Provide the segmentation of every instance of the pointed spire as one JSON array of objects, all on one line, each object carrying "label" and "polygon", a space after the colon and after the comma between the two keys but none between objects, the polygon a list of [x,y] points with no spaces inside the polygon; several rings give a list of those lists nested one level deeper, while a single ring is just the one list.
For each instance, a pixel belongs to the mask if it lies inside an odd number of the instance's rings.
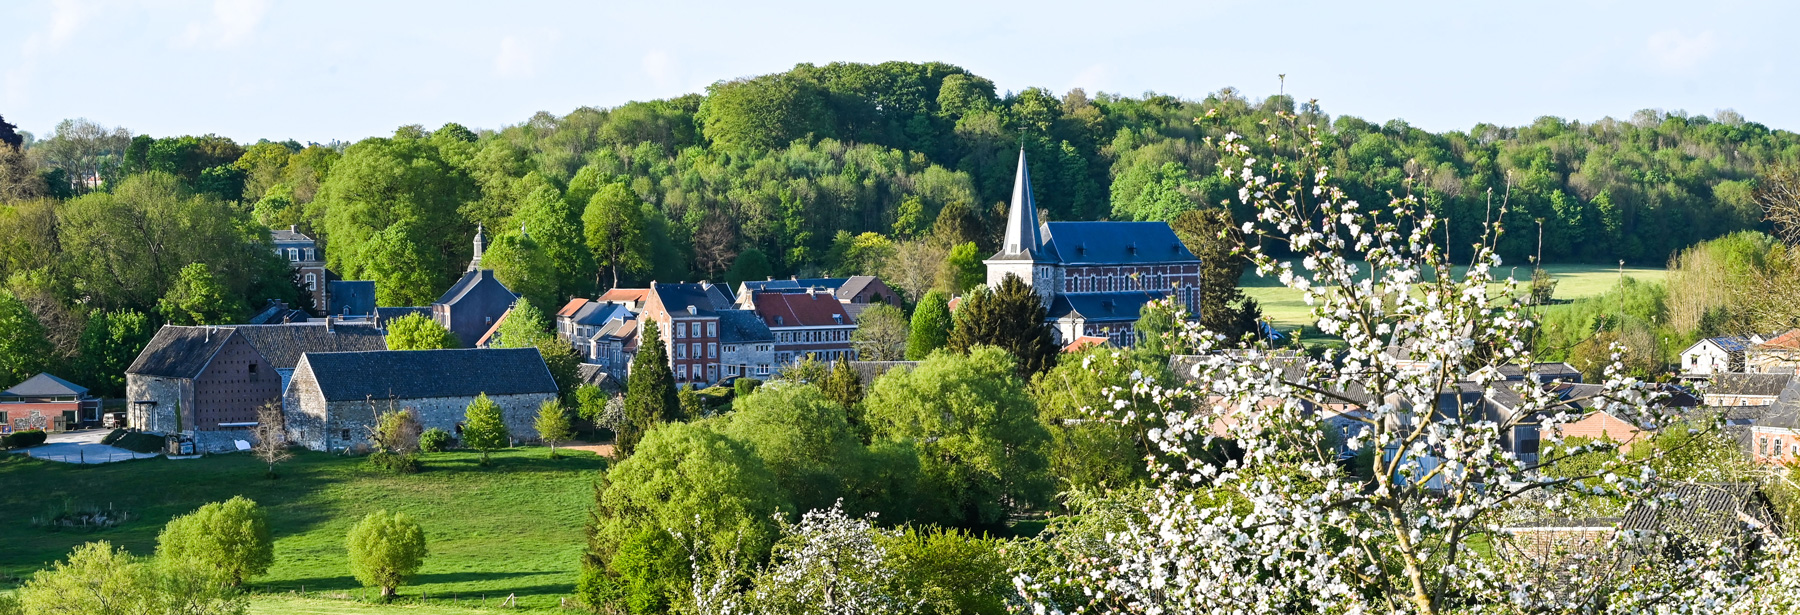
[{"label": "pointed spire", "polygon": [[473,241],[474,248],[472,260],[467,271],[479,271],[485,248],[485,237],[483,225],[478,222],[478,228]]},{"label": "pointed spire", "polygon": [[1041,245],[1036,205],[1032,196],[1028,169],[1024,148],[1020,149],[1015,182],[1001,254],[1005,256],[1014,256],[1024,254],[1035,254]]}]

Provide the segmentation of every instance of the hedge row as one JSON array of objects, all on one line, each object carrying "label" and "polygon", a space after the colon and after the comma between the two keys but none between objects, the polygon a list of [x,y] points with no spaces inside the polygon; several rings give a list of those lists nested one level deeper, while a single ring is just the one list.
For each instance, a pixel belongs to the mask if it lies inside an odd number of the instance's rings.
[{"label": "hedge row", "polygon": [[9,449],[30,447],[43,444],[47,438],[47,432],[40,430],[26,430],[15,432],[0,438],[4,445],[0,447]]}]

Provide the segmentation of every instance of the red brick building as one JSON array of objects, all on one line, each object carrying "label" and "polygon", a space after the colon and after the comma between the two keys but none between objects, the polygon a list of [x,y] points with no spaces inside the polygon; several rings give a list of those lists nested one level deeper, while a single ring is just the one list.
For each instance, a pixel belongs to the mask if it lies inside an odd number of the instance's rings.
[{"label": "red brick building", "polygon": [[722,287],[706,282],[661,284],[652,282],[644,299],[642,318],[657,323],[660,337],[668,349],[668,355],[677,386],[703,387],[718,382],[721,377],[720,343],[718,310],[731,309],[731,298]]},{"label": "red brick building", "polygon": [[41,373],[12,387],[0,392],[0,433],[32,429],[51,430],[68,429],[83,423],[95,423],[99,422],[100,400],[88,394],[88,389],[47,373]]}]

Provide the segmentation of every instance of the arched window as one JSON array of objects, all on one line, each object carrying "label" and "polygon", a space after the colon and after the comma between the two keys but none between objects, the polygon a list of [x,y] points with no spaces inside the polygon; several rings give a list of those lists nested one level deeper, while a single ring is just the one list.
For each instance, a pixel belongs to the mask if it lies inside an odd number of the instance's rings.
[{"label": "arched window", "polygon": [[310,291],[317,291],[317,281],[316,274],[312,273],[305,274],[306,288]]}]

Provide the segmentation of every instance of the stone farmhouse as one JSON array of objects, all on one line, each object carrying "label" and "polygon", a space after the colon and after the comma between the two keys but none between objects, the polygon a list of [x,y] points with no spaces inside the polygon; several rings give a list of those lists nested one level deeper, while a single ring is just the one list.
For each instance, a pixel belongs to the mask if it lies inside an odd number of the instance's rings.
[{"label": "stone farmhouse", "polygon": [[1054,324],[1059,344],[1065,345],[1083,337],[1104,337],[1115,345],[1128,346],[1135,342],[1134,329],[1142,306],[1151,301],[1173,296],[1194,318],[1199,314],[1201,286],[1200,261],[1180,240],[1166,222],[1039,222],[1024,153],[1021,149],[1005,234],[1000,251],[986,260],[988,286],[997,287],[1007,275],[1017,275],[1039,292],[1048,311],[1047,319]]},{"label": "stone farmhouse", "polygon": [[483,393],[500,407],[507,427],[516,440],[535,440],[534,418],[542,402],[557,398],[558,388],[539,352],[535,348],[473,349],[304,353],[283,399],[284,426],[290,440],[311,450],[330,451],[367,447],[377,414],[408,409],[418,412],[422,426],[459,433],[468,405]]},{"label": "stone farmhouse", "polygon": [[303,353],[369,350],[386,350],[385,332],[370,325],[345,325],[328,318],[322,321],[273,325],[204,326],[198,327],[166,326],[160,329],[126,371],[127,425],[138,430],[168,434],[192,435],[201,451],[232,450],[233,440],[246,439],[261,406],[278,402],[289,376]]}]

